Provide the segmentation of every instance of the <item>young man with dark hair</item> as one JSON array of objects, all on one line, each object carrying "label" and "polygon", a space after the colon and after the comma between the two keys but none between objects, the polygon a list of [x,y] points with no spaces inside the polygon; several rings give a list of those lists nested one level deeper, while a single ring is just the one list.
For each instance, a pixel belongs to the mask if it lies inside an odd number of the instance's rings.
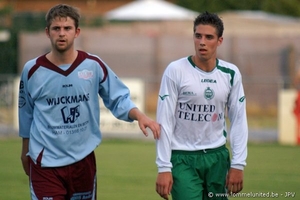
[{"label": "young man with dark hair", "polygon": [[[173,200],[227,200],[227,194],[240,192],[243,187],[243,170],[246,164],[248,131],[246,112],[246,103],[240,70],[235,65],[217,58],[217,48],[222,44],[224,27],[221,19],[215,14],[204,12],[194,20],[193,35],[195,54],[170,63],[166,69],[163,75],[159,93],[157,112],[157,120],[161,127],[161,135],[157,143],[157,158],[158,174],[156,184],[156,192],[166,200],[171,192]],[[226,111],[230,120],[230,140],[232,156],[231,162],[229,152],[226,146],[227,130],[225,116]]]}]

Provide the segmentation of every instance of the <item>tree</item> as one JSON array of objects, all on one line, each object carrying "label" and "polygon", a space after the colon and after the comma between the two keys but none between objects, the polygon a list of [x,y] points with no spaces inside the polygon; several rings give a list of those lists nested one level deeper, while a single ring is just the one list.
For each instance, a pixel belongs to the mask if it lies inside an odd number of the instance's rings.
[{"label": "tree", "polygon": [[252,11],[258,10],[276,14],[298,17],[300,16],[300,0],[243,0],[196,0],[198,1],[192,0],[175,0],[174,3],[183,7],[194,10],[198,12],[202,12],[206,11],[213,12],[220,12],[230,10],[254,10]]},{"label": "tree", "polygon": [[11,27],[11,22],[12,8],[8,6],[5,7],[1,9],[0,10],[0,31],[3,35],[3,33],[8,33],[8,37],[3,39],[0,43],[0,50],[1,48],[0,55],[0,74],[12,74],[16,73],[17,69],[18,60],[17,57],[17,35]]}]

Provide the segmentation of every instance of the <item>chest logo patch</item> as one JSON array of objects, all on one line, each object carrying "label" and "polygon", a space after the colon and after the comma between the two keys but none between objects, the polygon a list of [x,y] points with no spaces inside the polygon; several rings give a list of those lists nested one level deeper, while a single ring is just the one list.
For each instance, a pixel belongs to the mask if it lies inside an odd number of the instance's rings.
[{"label": "chest logo patch", "polygon": [[207,87],[204,92],[204,95],[205,99],[209,100],[213,99],[214,95],[214,91],[209,87]]},{"label": "chest logo patch", "polygon": [[86,79],[85,80],[89,79],[93,77],[93,71],[91,71],[84,69],[86,70],[78,71],[78,77],[82,79]]}]

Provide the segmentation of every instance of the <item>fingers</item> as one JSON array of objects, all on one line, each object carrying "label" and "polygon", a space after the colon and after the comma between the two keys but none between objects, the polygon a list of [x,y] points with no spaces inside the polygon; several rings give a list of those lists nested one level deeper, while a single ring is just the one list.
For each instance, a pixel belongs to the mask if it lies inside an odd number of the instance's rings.
[{"label": "fingers", "polygon": [[168,197],[170,193],[170,189],[169,191],[168,187],[164,187],[164,186],[157,185],[156,187],[156,191],[162,198],[167,200],[169,199]]},{"label": "fingers", "polygon": [[140,128],[145,136],[148,137],[148,133],[145,127],[141,126]]},{"label": "fingers", "polygon": [[229,194],[236,193],[240,192],[243,188],[243,172],[244,171],[232,168],[229,171],[229,172],[226,179],[226,185],[227,191]]},{"label": "fingers", "polygon": [[170,195],[173,183],[173,180],[171,172],[162,172],[164,173],[159,173],[157,178],[156,185],[156,192],[164,199],[168,200]]},{"label": "fingers", "polygon": [[243,184],[241,183],[238,183],[234,184],[229,184],[227,187],[227,192],[230,194],[234,193],[238,193],[238,192],[242,191],[243,187]]},{"label": "fingers", "polygon": [[26,175],[29,176],[29,167],[30,169],[29,164],[30,166],[29,158],[30,157],[26,156],[21,158],[23,169]]},{"label": "fingers", "polygon": [[160,129],[159,125],[154,127],[150,130],[154,133],[153,134],[154,139],[159,139],[160,135]]},{"label": "fingers", "polygon": [[153,134],[154,139],[159,139],[160,135],[160,125],[154,121],[149,125],[149,127],[151,130]]},{"label": "fingers", "polygon": [[160,128],[159,124],[154,121],[152,121],[147,123],[141,124],[140,123],[140,128],[145,136],[147,137],[148,136],[148,132],[146,128],[148,128],[152,131],[154,139],[159,139],[160,135]]}]

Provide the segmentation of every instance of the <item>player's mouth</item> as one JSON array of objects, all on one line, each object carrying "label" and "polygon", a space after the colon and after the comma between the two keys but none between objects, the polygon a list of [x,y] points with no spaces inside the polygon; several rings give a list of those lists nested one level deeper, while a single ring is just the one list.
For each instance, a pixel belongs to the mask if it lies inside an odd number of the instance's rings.
[{"label": "player's mouth", "polygon": [[199,52],[202,53],[200,54],[207,53],[207,50],[202,48],[200,50],[199,48]]},{"label": "player's mouth", "polygon": [[62,44],[66,42],[66,40],[58,40],[58,44]]}]

